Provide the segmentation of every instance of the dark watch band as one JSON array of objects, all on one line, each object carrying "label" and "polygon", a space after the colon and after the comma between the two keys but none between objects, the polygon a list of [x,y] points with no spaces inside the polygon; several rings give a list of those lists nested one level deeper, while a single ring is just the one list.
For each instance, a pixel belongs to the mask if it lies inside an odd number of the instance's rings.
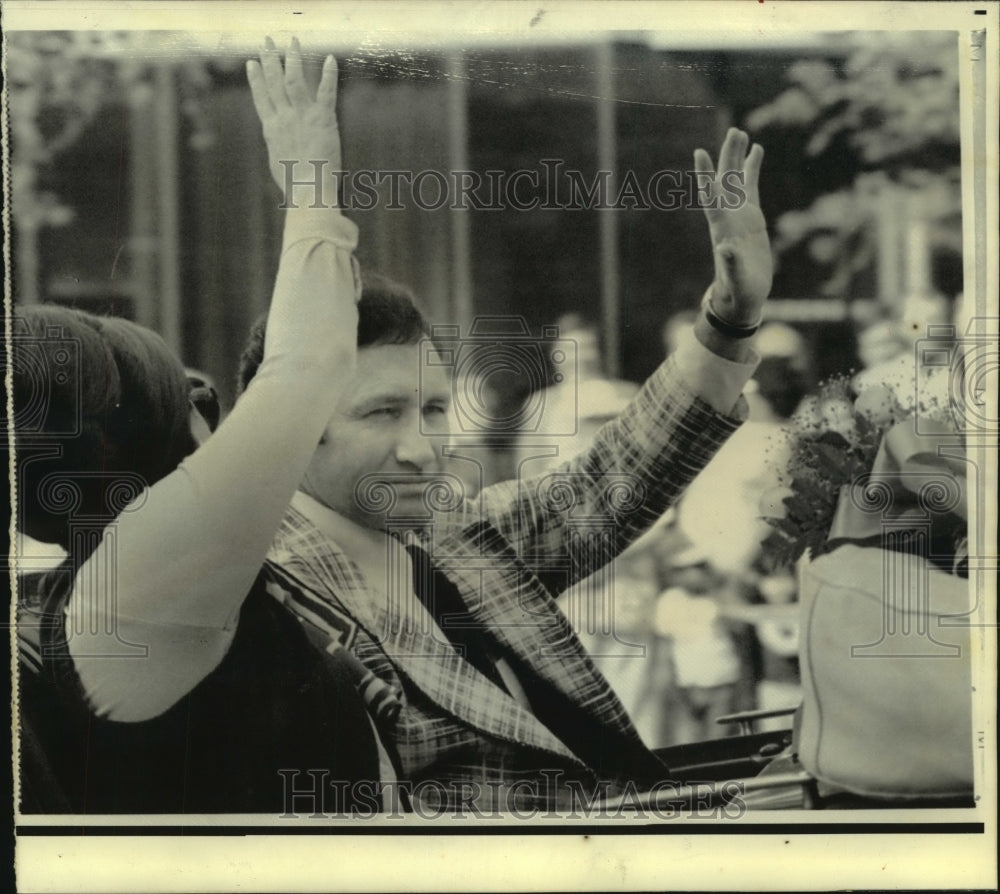
[{"label": "dark watch band", "polygon": [[739,339],[751,338],[760,328],[760,321],[754,324],[747,326],[742,326],[729,323],[725,321],[715,314],[711,308],[710,304],[706,301],[703,306],[704,313],[709,324],[717,331],[730,338]]}]

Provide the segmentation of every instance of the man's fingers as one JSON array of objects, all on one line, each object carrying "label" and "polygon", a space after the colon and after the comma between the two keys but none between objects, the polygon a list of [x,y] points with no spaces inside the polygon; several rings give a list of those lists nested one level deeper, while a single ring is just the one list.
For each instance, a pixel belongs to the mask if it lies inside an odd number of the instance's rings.
[{"label": "man's fingers", "polygon": [[746,134],[735,128],[729,128],[720,151],[718,169],[720,173],[736,170],[742,170],[748,139]]},{"label": "man's fingers", "polygon": [[706,150],[699,148],[694,151],[694,161],[696,173],[705,173],[714,175],[714,170],[711,158],[709,154]]},{"label": "man's fingers", "polygon": [[718,184],[710,155],[703,149],[695,149],[694,156],[695,171],[700,175],[695,185],[700,193],[707,189],[709,203],[706,207],[706,213],[711,219],[715,205],[715,200],[718,194]]},{"label": "man's fingers", "polygon": [[247,75],[253,101],[256,111],[261,122],[272,116],[275,110],[269,95],[260,63],[255,60],[247,60]]},{"label": "man's fingers", "polygon": [[276,109],[280,109],[288,105],[289,100],[285,90],[283,69],[279,55],[272,39],[267,36],[264,50],[261,54],[261,64],[268,93],[272,103]]},{"label": "man's fingers", "polygon": [[744,187],[749,201],[759,207],[759,176],[764,155],[763,147],[759,144],[754,144],[746,160],[744,168]]},{"label": "man's fingers", "polygon": [[719,171],[724,172],[731,169],[733,160],[735,156],[734,147],[738,131],[734,128],[729,128],[727,131],[718,155],[718,167]]},{"label": "man's fingers", "polygon": [[331,112],[335,111],[337,95],[338,68],[334,55],[328,55],[324,62],[321,78],[317,93],[317,102]]},{"label": "man's fingers", "polygon": [[298,39],[293,37],[289,50],[286,54],[284,85],[286,93],[293,106],[300,108],[308,104],[310,100],[303,72],[301,49]]}]

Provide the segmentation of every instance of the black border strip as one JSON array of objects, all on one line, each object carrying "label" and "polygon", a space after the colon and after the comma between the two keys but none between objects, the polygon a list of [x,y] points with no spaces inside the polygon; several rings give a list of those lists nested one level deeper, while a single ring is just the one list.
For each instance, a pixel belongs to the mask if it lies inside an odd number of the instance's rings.
[{"label": "black border strip", "polygon": [[906,834],[917,835],[940,834],[985,834],[984,822],[846,823],[787,823],[773,824],[751,823],[672,823],[642,824],[624,822],[620,825],[555,825],[527,823],[521,826],[480,824],[464,826],[450,823],[444,826],[418,825],[370,825],[359,819],[352,825],[222,826],[148,825],[123,826],[48,826],[18,825],[15,833],[20,836],[59,837],[179,836],[202,837],[272,835],[498,835],[592,835],[596,836],[625,835],[699,835],[704,834],[771,835]]}]

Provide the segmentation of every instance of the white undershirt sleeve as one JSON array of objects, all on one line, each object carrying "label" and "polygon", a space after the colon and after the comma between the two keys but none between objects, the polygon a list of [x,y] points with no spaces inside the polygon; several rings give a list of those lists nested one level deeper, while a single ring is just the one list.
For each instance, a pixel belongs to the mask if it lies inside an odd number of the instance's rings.
[{"label": "white undershirt sleeve", "polygon": [[[285,326],[268,351],[255,378],[217,432],[173,472],[142,493],[106,530],[100,545],[79,571],[67,609],[66,626],[70,652],[93,710],[109,719],[136,722],[159,715],[185,695],[221,662],[232,640],[240,607],[259,571],[278,524],[339,398],[338,379],[347,379],[345,370],[294,351],[294,327]],[[285,243],[272,302],[272,312],[294,312],[302,303],[289,300],[289,290],[313,290],[321,300],[354,304],[355,280],[351,251],[356,243],[356,227],[338,213],[306,214],[290,211],[286,223]]]},{"label": "white undershirt sleeve", "polygon": [[680,338],[674,356],[675,363],[690,390],[717,411],[724,414],[732,413],[747,381],[751,378],[761,359],[754,353],[749,361],[744,363],[726,359],[714,353],[699,342],[692,332],[685,332]]}]

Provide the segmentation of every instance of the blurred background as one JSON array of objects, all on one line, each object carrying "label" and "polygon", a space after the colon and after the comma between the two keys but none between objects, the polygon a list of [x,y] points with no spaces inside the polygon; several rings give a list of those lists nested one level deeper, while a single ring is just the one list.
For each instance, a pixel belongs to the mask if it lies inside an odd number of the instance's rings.
[{"label": "blurred background", "polygon": [[[658,170],[689,171],[694,147],[716,151],[728,126],[741,126],[767,148],[761,191],[778,264],[759,373],[750,391],[753,427],[652,535],[615,565],[614,619],[578,627],[654,747],[722,734],[713,717],[732,710],[797,704],[793,578],[761,565],[757,502],[773,481],[764,461],[779,454],[780,428],[825,378],[880,364],[908,351],[930,323],[949,323],[961,313],[962,259],[957,36],[955,32],[847,32],[748,36],[621,31],[529,45],[485,34],[456,45],[434,39],[352,43],[341,35],[301,34],[313,78],[328,51],[340,62],[340,118],[346,169],[430,171],[534,171],[567,189],[566,171],[580,171],[587,183],[606,170],[612,197],[631,174],[643,186]],[[261,39],[203,32],[17,32],[6,34],[14,304],[53,302],[131,319],[159,331],[187,365],[215,384],[225,409],[232,404],[238,354],[252,321],[267,308],[278,256],[282,219],[243,65]],[[551,410],[572,385],[576,450],[600,421],[617,413],[690,319],[713,275],[707,227],[698,208],[665,212],[628,203],[618,209],[427,209],[405,200],[392,210],[386,182],[373,208],[349,212],[361,229],[360,263],[413,286],[434,322],[468,327],[483,315],[517,317],[527,340],[571,340],[576,355],[569,380],[550,364],[534,371],[502,363],[482,392],[495,418],[527,420],[532,399],[547,393]],[[482,432],[479,485],[512,476],[527,454],[547,442],[545,423]]]}]

